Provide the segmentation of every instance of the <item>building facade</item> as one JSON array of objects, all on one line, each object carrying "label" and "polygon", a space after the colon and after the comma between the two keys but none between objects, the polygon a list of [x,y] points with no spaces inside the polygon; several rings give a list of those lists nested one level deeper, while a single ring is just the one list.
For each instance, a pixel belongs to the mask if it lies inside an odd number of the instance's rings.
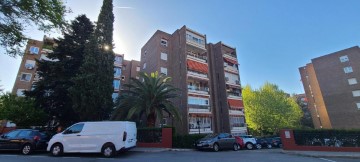
[{"label": "building facade", "polygon": [[33,84],[39,80],[40,79],[38,74],[37,73],[36,59],[38,60],[42,60],[57,61],[55,60],[51,60],[46,56],[50,53],[53,52],[53,49],[56,45],[53,39],[48,37],[44,36],[43,41],[33,40],[32,39],[28,40],[25,50],[25,52],[23,56],[15,82],[12,92],[12,94],[16,94],[18,96],[24,96],[24,91],[28,91],[32,89]]},{"label": "building facade", "polygon": [[303,67],[299,68],[300,73],[308,104],[309,110],[310,110],[313,122],[315,128],[328,128],[345,129],[360,128],[360,86],[357,80],[360,79],[360,48],[356,46],[316,58],[312,59],[310,63]]},{"label": "building facade", "polygon": [[[19,69],[12,92],[18,96],[24,96],[24,91],[30,91],[32,88],[34,83],[41,79],[37,74],[37,70],[36,59],[39,60],[58,61],[47,58],[48,54],[53,52],[53,50],[56,46],[56,45],[53,39],[48,37],[44,36],[43,41],[34,40],[30,39],[27,44]],[[114,92],[112,96],[114,101],[118,95],[121,88],[122,78],[123,78],[122,71],[124,59],[124,54],[115,54],[114,67],[114,80],[113,82]]]},{"label": "building facade", "polygon": [[220,42],[216,44],[207,44],[206,35],[202,34],[183,26],[181,29],[176,30],[172,35],[159,30],[155,33],[141,49],[141,53],[140,70],[147,73],[158,71],[172,78],[171,84],[178,89],[179,97],[173,100],[174,104],[178,107],[182,117],[181,122],[172,123],[171,116],[160,120],[167,124],[173,125],[177,127],[177,132],[184,134],[204,133],[225,132],[236,134],[246,134],[246,128],[243,111],[240,82],[236,52],[234,48],[227,46]]}]

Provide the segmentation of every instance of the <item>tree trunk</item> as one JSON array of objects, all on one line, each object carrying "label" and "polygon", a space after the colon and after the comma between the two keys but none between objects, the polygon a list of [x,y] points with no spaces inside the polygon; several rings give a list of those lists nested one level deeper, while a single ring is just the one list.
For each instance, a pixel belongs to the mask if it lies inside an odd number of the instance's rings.
[{"label": "tree trunk", "polygon": [[155,127],[156,117],[154,113],[152,113],[148,115],[147,118],[147,127]]}]

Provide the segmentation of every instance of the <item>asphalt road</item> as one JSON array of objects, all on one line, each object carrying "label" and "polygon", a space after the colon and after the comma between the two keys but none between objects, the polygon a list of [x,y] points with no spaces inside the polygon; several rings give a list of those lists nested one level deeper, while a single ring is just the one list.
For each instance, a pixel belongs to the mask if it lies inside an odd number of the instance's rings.
[{"label": "asphalt road", "polygon": [[1,151],[0,154],[0,162],[65,162],[79,162],[77,161],[86,162],[117,161],[118,162],[203,162],[201,161],[210,162],[235,162],[239,161],[244,162],[356,162],[360,161],[359,159],[343,158],[321,158],[307,157],[294,155],[290,155],[282,153],[280,149],[263,149],[261,150],[251,150],[229,151],[214,152],[208,151],[176,151],[154,152],[139,152],[131,151],[124,153],[120,154],[114,158],[104,158],[99,154],[67,154],[61,157],[51,157],[48,153],[44,152],[36,152],[29,156],[21,155],[17,152]]}]

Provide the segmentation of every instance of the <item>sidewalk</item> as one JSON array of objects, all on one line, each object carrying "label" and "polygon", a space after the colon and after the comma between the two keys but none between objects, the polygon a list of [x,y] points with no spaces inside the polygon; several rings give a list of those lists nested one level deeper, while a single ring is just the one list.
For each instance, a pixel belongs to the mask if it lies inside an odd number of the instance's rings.
[{"label": "sidewalk", "polygon": [[296,155],[312,157],[322,157],[327,158],[325,157],[346,158],[353,158],[360,159],[360,152],[334,152],[316,151],[302,151],[286,150],[282,150],[282,153],[287,154]]},{"label": "sidewalk", "polygon": [[157,152],[172,151],[193,151],[193,149],[189,149],[173,148],[149,148],[141,147],[137,147],[132,149],[129,151],[140,152]]}]

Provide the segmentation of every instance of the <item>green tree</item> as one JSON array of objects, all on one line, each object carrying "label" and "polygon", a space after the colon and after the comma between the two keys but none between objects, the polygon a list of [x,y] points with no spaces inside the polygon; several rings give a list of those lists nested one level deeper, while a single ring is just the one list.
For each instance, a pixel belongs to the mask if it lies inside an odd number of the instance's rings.
[{"label": "green tree", "polygon": [[127,84],[123,85],[124,89],[118,99],[116,107],[112,115],[112,120],[120,120],[129,119],[138,120],[144,116],[147,118],[147,127],[155,127],[155,123],[157,118],[162,119],[164,111],[165,112],[177,119],[181,119],[177,108],[173,104],[170,100],[179,96],[174,91],[178,90],[169,84],[171,78],[163,75],[159,75],[158,72],[152,73],[149,75],[140,71],[139,76],[144,80],[142,81],[137,79],[131,78],[131,84]]},{"label": "green tree", "polygon": [[0,46],[6,49],[6,53],[11,56],[23,55],[20,48],[23,47],[27,39],[24,33],[26,28],[29,26],[35,25],[39,27],[39,30],[48,31],[54,28],[62,29],[66,26],[66,22],[63,16],[70,11],[66,9],[61,0],[0,0]]},{"label": "green tree", "polygon": [[108,119],[111,111],[113,108],[112,94],[114,90],[112,86],[114,77],[114,54],[112,50],[113,48],[113,24],[114,20],[112,0],[104,0],[96,26],[95,32],[86,46],[85,49],[84,61],[80,68],[79,75],[73,79],[75,85],[71,88],[71,92],[74,105],[74,110],[80,114],[80,120],[87,120],[91,121]]},{"label": "green tree", "polygon": [[17,124],[17,126],[23,127],[36,126],[42,125],[45,123],[46,119],[46,115],[43,110],[35,107],[34,100],[23,97],[18,97],[14,95],[10,94],[5,94],[1,96],[0,97],[0,119],[10,120],[11,121]]},{"label": "green tree", "polygon": [[55,51],[47,56],[53,60],[59,60],[57,61],[52,61],[42,60],[37,62],[38,75],[43,79],[35,83],[34,90],[25,93],[26,96],[35,98],[35,104],[49,114],[49,117],[56,116],[64,126],[68,126],[79,120],[78,114],[73,109],[73,104],[68,90],[73,86],[71,79],[75,77],[78,73],[83,60],[85,45],[89,40],[93,30],[94,26],[90,20],[84,15],[80,15],[72,21],[69,29],[64,32],[64,37],[54,41],[58,46],[53,50]]},{"label": "green tree", "polygon": [[245,110],[245,115],[247,124],[249,128],[260,133],[261,135],[268,134],[273,134],[278,133],[281,128],[294,128],[299,127],[300,123],[300,119],[302,116],[302,112],[294,99],[285,94],[282,90],[280,90],[276,84],[265,83],[260,89],[254,90],[248,85],[244,88],[243,93],[243,98]]}]

